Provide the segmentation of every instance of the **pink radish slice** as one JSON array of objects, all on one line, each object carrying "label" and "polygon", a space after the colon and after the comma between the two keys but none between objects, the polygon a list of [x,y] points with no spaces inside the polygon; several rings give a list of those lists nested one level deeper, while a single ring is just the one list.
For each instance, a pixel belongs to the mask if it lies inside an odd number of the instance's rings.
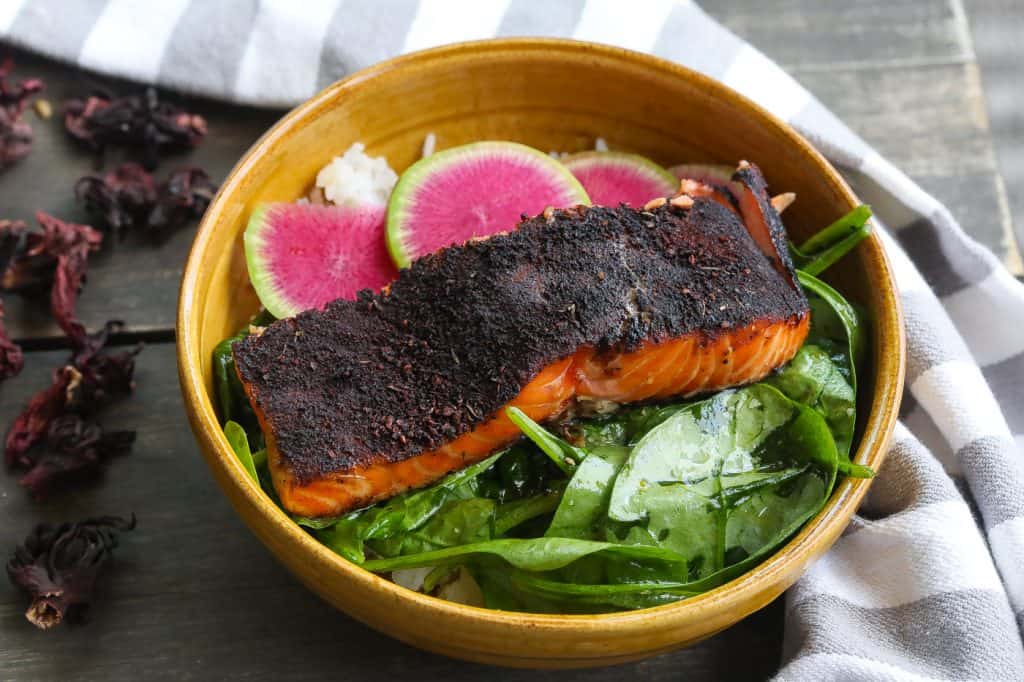
[{"label": "pink radish slice", "polygon": [[395,264],[404,268],[417,258],[447,246],[514,229],[524,215],[537,215],[549,207],[562,208],[591,203],[582,186],[562,164],[536,149],[512,142],[479,142],[437,152],[415,163],[401,175],[389,202],[387,218],[387,245]]},{"label": "pink radish slice", "polygon": [[385,206],[369,204],[361,206],[345,205],[340,206],[287,203],[271,203],[257,206],[253,212],[244,235],[245,252],[250,278],[260,300],[269,312],[280,318],[292,316],[304,310],[321,308],[331,301],[340,298],[354,299],[357,292],[363,289],[379,290],[398,276],[384,243]]},{"label": "pink radish slice", "polygon": [[595,205],[615,207],[623,203],[635,208],[641,207],[654,198],[672,196],[678,188],[678,181],[665,169],[646,158],[638,155],[619,152],[597,151],[575,154],[562,161],[580,182]]}]

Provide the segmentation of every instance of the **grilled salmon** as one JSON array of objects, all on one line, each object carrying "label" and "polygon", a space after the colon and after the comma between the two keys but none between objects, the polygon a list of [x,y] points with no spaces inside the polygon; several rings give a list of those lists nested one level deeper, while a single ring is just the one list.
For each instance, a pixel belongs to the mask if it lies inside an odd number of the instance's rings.
[{"label": "grilled salmon", "polygon": [[239,376],[266,436],[270,471],[283,507],[293,513],[313,517],[336,515],[433,482],[508,445],[520,436],[503,408],[516,405],[536,421],[547,421],[588,400],[631,403],[697,395],[757,381],[791,359],[806,338],[810,319],[807,301],[795,280],[782,223],[771,204],[763,177],[755,165],[743,163],[737,171],[730,196],[692,184],[671,201],[653,202],[644,209],[587,207],[551,211],[523,221],[513,232],[448,248],[419,259],[382,293],[361,292],[356,301],[341,300],[278,322],[236,343],[233,352]]}]

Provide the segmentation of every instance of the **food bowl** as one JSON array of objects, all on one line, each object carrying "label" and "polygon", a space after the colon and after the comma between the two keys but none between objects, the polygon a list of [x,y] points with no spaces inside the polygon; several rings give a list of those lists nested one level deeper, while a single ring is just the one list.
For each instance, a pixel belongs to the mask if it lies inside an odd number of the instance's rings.
[{"label": "food bowl", "polygon": [[[669,166],[679,162],[733,164],[744,158],[759,163],[775,192],[794,191],[799,198],[784,216],[793,237],[798,241],[857,206],[858,200],[830,164],[793,130],[729,88],[683,67],[645,55],[611,47],[561,40],[515,39],[453,45],[396,58],[361,71],[333,85],[289,113],[251,148],[231,173],[201,222],[184,274],[177,322],[179,371],[186,410],[203,453],[222,490],[254,533],[308,587],[344,612],[385,633],[424,649],[475,661],[523,667],[580,667],[622,663],[685,646],[722,630],[777,598],[843,531],[869,486],[869,480],[842,479],[824,509],[771,558],[742,576],[710,592],[669,605],[636,611],[586,616],[539,615],[498,611],[456,604],[405,589],[344,560],[313,539],[270,500],[248,476],[223,435],[213,404],[211,353],[216,344],[245,324],[259,306],[246,272],[242,235],[249,213],[258,202],[294,200],[308,192],[319,169],[358,140],[400,171],[418,158],[425,135],[435,132],[440,148],[485,139],[517,140],[543,150],[576,151],[593,147],[596,136],[605,138],[612,148],[637,152]],[[860,387],[856,461],[879,470],[896,417],[904,374],[904,342],[900,309],[890,268],[878,238],[872,236],[828,272],[827,279],[849,299],[864,305],[871,323],[870,348]]]}]

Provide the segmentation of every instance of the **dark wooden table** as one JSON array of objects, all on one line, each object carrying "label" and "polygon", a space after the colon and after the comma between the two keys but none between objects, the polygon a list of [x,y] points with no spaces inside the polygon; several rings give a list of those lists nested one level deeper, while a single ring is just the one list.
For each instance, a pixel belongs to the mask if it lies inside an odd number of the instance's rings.
[{"label": "dark wooden table", "polygon": [[[697,647],[634,665],[600,671],[532,673],[465,664],[418,651],[377,634],[322,603],[287,574],[240,523],[216,487],[198,453],[181,407],[173,349],[173,325],[178,282],[193,230],[187,228],[160,245],[133,240],[109,244],[94,260],[79,311],[91,329],[112,318],[128,323],[121,343],[148,342],[138,362],[138,395],[107,410],[103,421],[109,427],[138,429],[134,453],[113,462],[102,481],[42,504],[32,501],[11,476],[0,477],[0,548],[12,548],[37,521],[136,512],[139,530],[126,536],[85,626],[37,632],[24,619],[25,599],[16,590],[0,586],[0,679],[321,679],[522,679],[725,679],[764,678],[778,667],[783,633],[782,600]],[[1006,195],[998,170],[977,63],[960,0],[775,0],[708,2],[711,12],[780,62],[884,154],[945,201],[973,235],[993,247],[1010,266],[1021,271]],[[72,220],[85,219],[71,198],[73,181],[91,168],[92,159],[63,136],[58,118],[33,121],[39,139],[32,156],[0,177],[1,217],[29,219],[40,208]],[[42,302],[7,295],[8,327],[29,351],[24,373],[0,387],[0,420],[6,425],[67,355]],[[209,119],[211,134],[196,153],[164,163],[161,173],[185,164],[199,164],[221,179],[244,150],[280,113],[192,100],[188,105]],[[46,97],[56,104],[105,80],[17,52],[20,74],[41,76],[49,83]]]}]

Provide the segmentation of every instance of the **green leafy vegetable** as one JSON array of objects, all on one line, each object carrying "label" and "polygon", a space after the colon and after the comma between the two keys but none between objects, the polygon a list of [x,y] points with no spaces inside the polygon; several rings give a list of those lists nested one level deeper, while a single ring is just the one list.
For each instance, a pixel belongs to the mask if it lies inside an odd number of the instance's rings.
[{"label": "green leafy vegetable", "polygon": [[861,205],[856,208],[816,234],[799,246],[790,245],[790,251],[796,266],[800,270],[811,275],[818,275],[851,250],[871,232],[871,226],[867,223],[872,214],[870,207]]},{"label": "green leafy vegetable", "polygon": [[856,413],[855,392],[837,362],[822,347],[806,343],[797,353],[793,360],[773,376],[765,380],[791,399],[814,409],[826,419],[840,453],[849,453],[852,442]]},{"label": "green leafy vegetable", "polygon": [[640,565],[647,564],[663,568],[670,566],[685,567],[685,559],[674,552],[656,547],[623,545],[614,543],[562,538],[542,537],[525,539],[509,538],[462,545],[425,553],[366,561],[363,566],[369,571],[378,572],[460,563],[468,558],[480,555],[499,557],[515,568],[536,572],[551,571],[563,568],[584,557],[594,554],[599,554],[627,559]]},{"label": "green leafy vegetable", "polygon": [[758,384],[735,391],[724,391],[707,400],[689,406],[650,431],[633,450],[616,479],[609,499],[608,518],[627,526],[622,542],[649,544],[674,551],[689,560],[691,580],[703,579],[733,564],[773,550],[824,504],[834,484],[838,455],[828,426],[817,412],[791,400],[770,386]]},{"label": "green leafy vegetable", "polygon": [[546,536],[585,539],[598,539],[606,517],[611,487],[630,452],[630,448],[619,445],[608,445],[593,447],[587,456],[577,468],[562,497]]},{"label": "green leafy vegetable", "polygon": [[507,407],[506,412],[509,419],[542,451],[549,456],[556,466],[566,475],[570,475],[573,469],[586,455],[585,451],[572,445],[550,433],[541,427],[521,410],[515,407]]},{"label": "green leafy vegetable", "polygon": [[359,564],[365,561],[365,543],[374,539],[379,542],[381,548],[394,547],[385,542],[397,543],[402,536],[423,526],[444,508],[446,503],[452,500],[467,499],[476,496],[476,479],[480,473],[492,466],[505,452],[501,452],[448,476],[432,486],[393,497],[386,502],[353,512],[337,519],[328,526],[317,531],[317,537],[332,550],[349,560]]},{"label": "green leafy vegetable", "polygon": [[847,366],[851,385],[856,392],[856,373],[866,347],[866,331],[860,315],[854,307],[832,287],[817,278],[802,271],[797,271],[798,280],[807,293],[811,308],[811,329],[808,341],[824,347],[831,343],[847,349]]},{"label": "green leafy vegetable", "polygon": [[[245,429],[239,423],[232,421],[228,421],[224,426],[224,432],[226,437],[239,460],[243,466],[256,483],[259,484],[259,477],[249,443]],[[265,462],[265,453],[263,458]]]}]

